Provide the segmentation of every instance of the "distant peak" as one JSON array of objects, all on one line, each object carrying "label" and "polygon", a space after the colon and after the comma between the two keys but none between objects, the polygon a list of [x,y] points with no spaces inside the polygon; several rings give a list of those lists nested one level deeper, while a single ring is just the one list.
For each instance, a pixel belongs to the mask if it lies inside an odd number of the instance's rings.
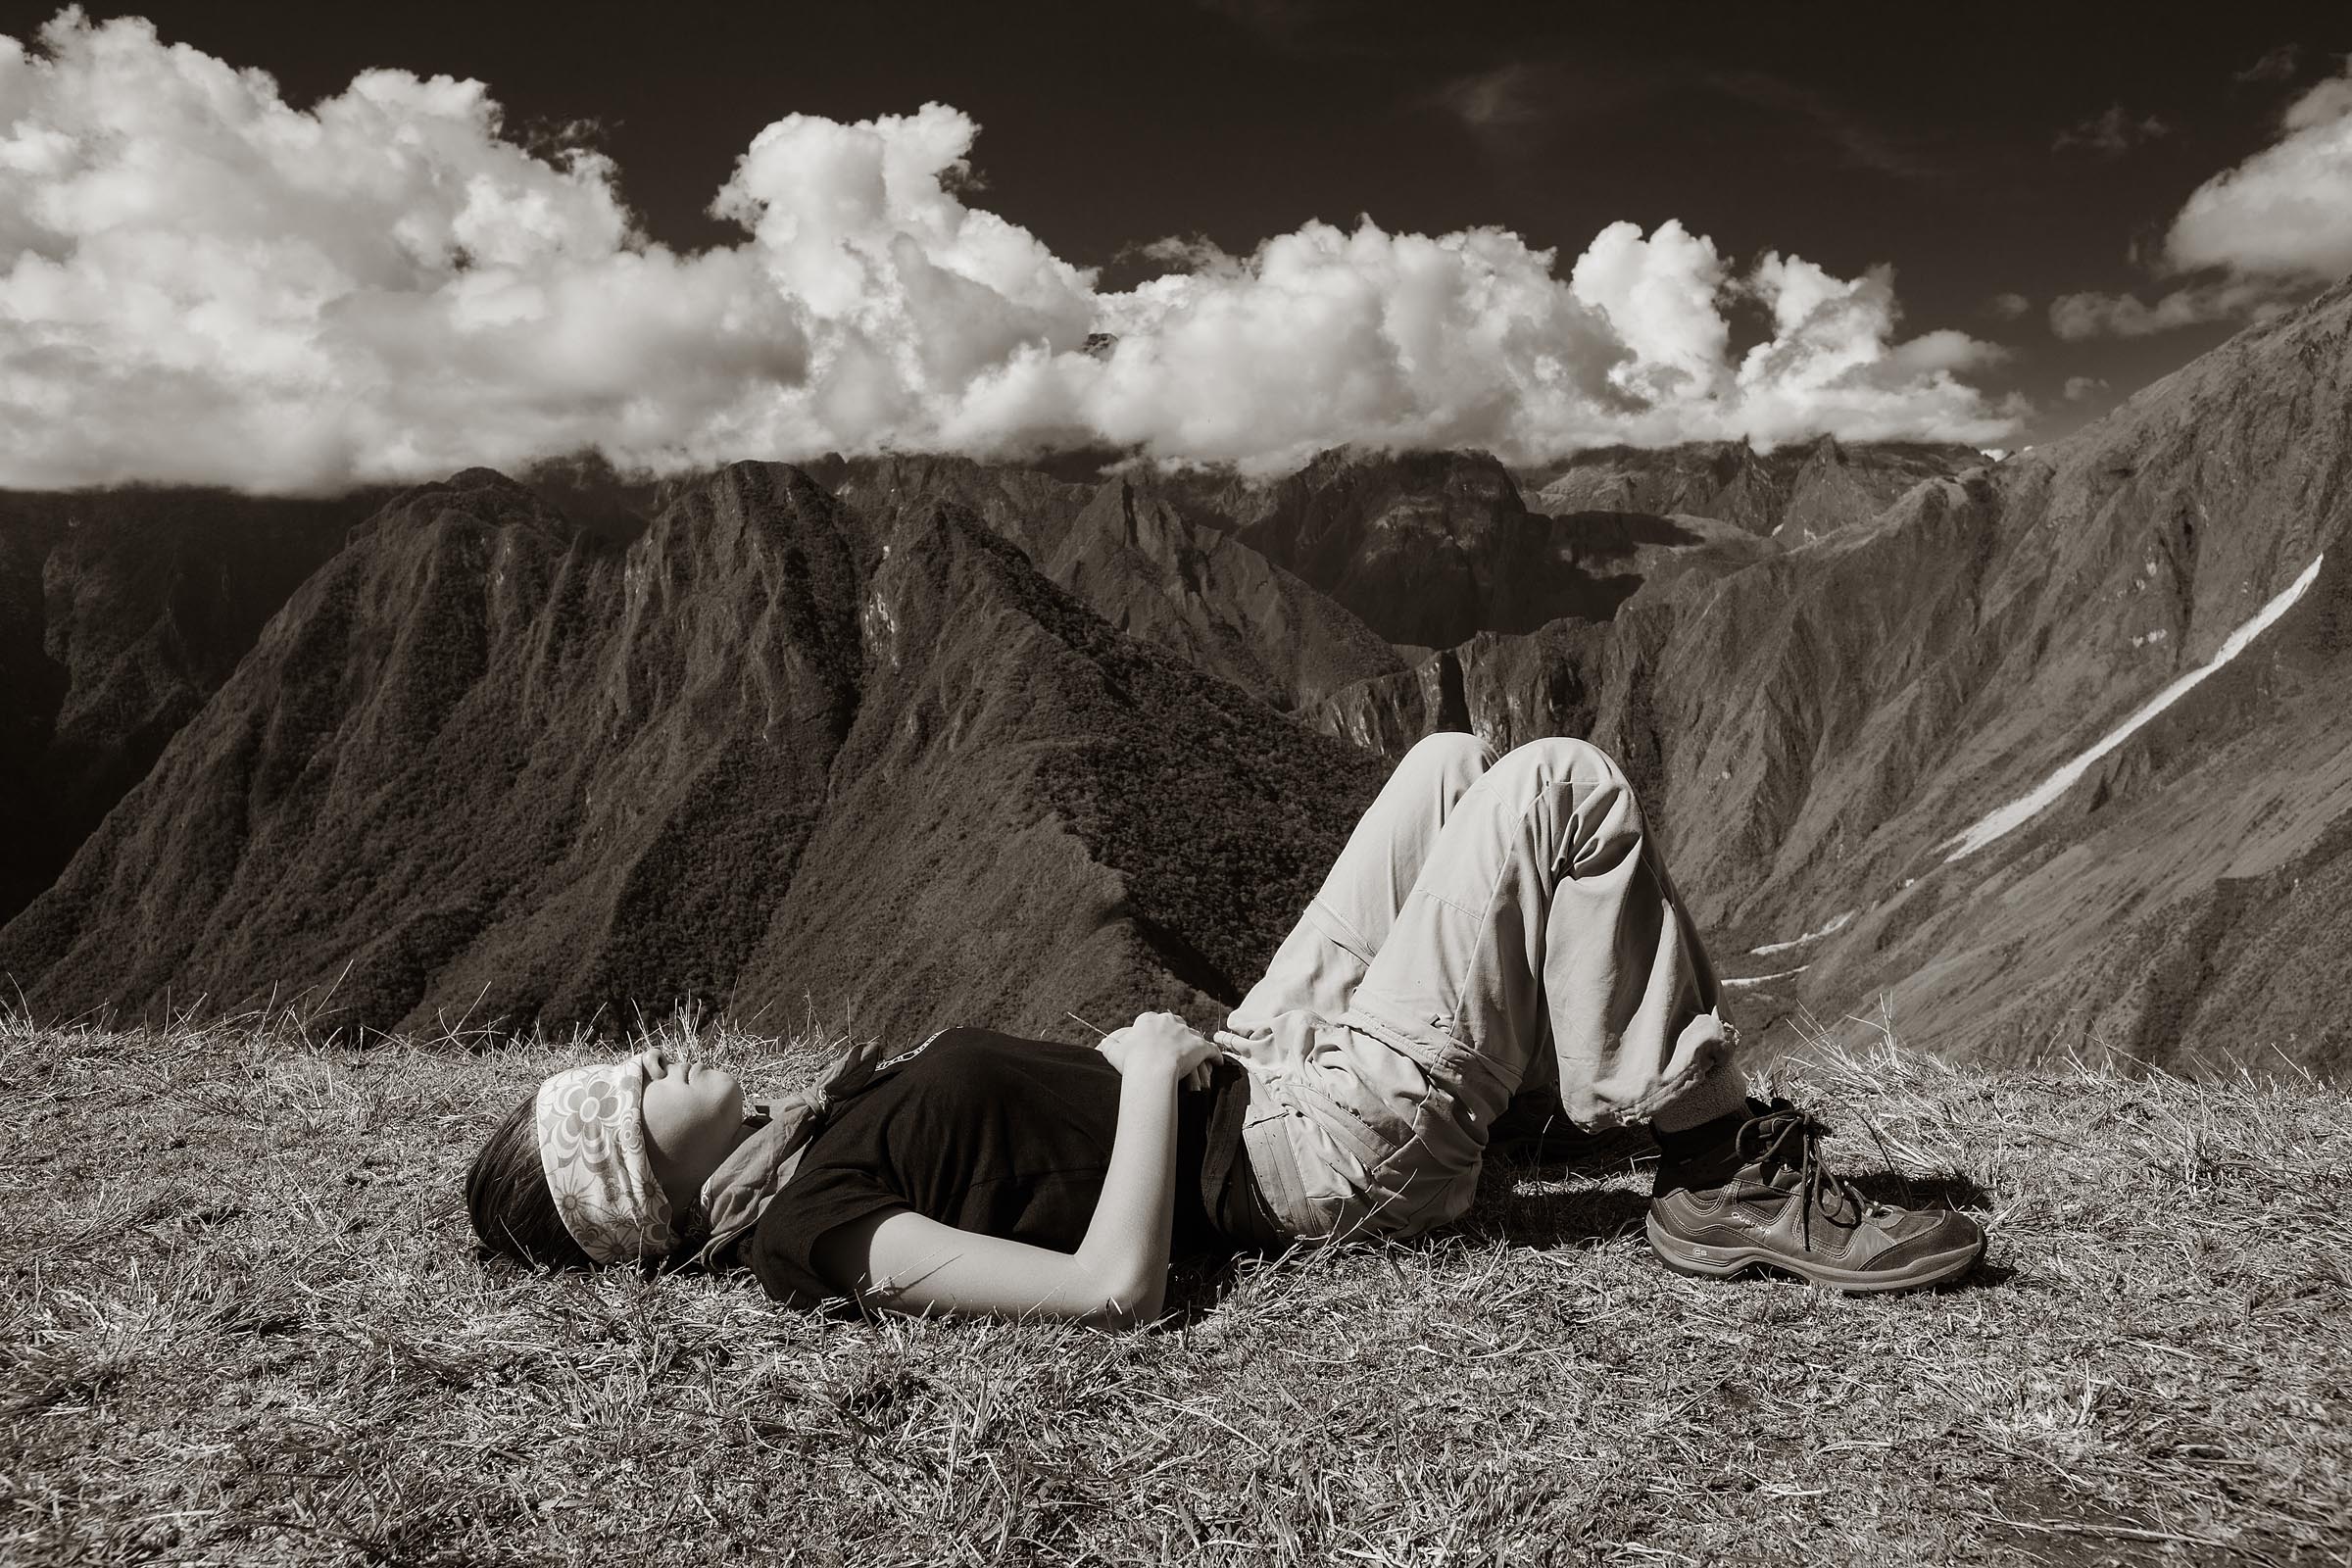
[{"label": "distant peak", "polygon": [[475,466],[457,471],[446,480],[421,484],[390,496],[381,508],[349,530],[348,541],[355,543],[371,539],[387,542],[454,519],[478,526],[534,528],[565,542],[581,532],[566,514],[538,491],[491,467]]},{"label": "distant peak", "polygon": [[501,520],[533,520],[562,525],[563,514],[551,506],[541,493],[496,469],[485,466],[473,466],[457,471],[446,480],[422,483],[391,496],[379,515],[410,514],[430,518],[446,509]]},{"label": "distant peak", "polygon": [[497,469],[485,466],[472,466],[459,471],[446,480],[442,488],[460,491],[501,491],[523,495],[536,495],[530,489]]}]

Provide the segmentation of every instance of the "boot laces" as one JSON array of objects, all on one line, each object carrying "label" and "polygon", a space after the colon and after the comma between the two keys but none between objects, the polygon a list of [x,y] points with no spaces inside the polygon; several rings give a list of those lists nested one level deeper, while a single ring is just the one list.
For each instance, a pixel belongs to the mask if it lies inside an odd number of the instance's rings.
[{"label": "boot laces", "polygon": [[[1849,1180],[1831,1169],[1821,1152],[1821,1141],[1832,1135],[1832,1129],[1813,1114],[1786,1102],[1775,1101],[1771,1109],[1747,1122],[1739,1135],[1742,1152],[1756,1158],[1767,1182],[1778,1169],[1793,1169],[1799,1174],[1795,1194],[1802,1206],[1801,1223],[1804,1246],[1811,1248],[1810,1223],[1816,1205],[1834,1223],[1858,1223],[1874,1206]],[[1851,1222],[1843,1218],[1850,1205]]]}]

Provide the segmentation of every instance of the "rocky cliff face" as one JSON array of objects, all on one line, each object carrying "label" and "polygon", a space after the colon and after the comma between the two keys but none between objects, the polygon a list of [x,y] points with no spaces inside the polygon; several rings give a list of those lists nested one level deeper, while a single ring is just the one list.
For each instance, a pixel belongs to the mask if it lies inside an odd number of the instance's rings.
[{"label": "rocky cliff face", "polygon": [[943,505],[962,506],[1040,566],[1057,554],[1072,524],[1101,488],[1101,481],[1074,480],[1023,466],[985,464],[968,458],[949,456],[897,456],[831,461],[808,466],[807,471],[850,508],[884,532],[906,519],[926,516]]},{"label": "rocky cliff face", "polygon": [[1225,677],[1277,709],[1293,710],[1353,682],[1403,669],[1404,660],[1355,615],[1231,535],[1196,522],[1132,479],[1115,478],[1100,489],[1045,564],[1048,577],[1074,592],[1118,628],[1181,655],[1200,669]]},{"label": "rocky cliff face", "polygon": [[2351,986],[2335,957],[2352,939],[2346,765],[2352,754],[2346,529],[2352,522],[2352,288],[2340,287],[2303,311],[2258,327],[2153,386],[2078,437],[2002,464],[1976,625],[1984,674],[1957,714],[1958,739],[1921,796],[1955,832],[2027,791],[2164,697],[2168,687],[2227,655],[2230,662],[2088,767],[2044,809],[1956,862],[1938,836],[1916,870],[1867,885],[1852,929],[1815,957],[1820,985],[1847,992],[1886,987],[1927,1027],[2008,1056],[2105,1047],[2175,1064],[2213,1059],[2352,1066]]},{"label": "rocky cliff face", "polygon": [[[1764,967],[1803,969],[1778,996],[1838,1010],[1886,994],[1914,1042],[2019,1057],[2091,1041],[2176,1061],[2207,1054],[2340,1065],[2352,1056],[2333,976],[2281,959],[2299,931],[2331,952],[2352,935],[2334,858],[2347,798],[2335,785],[2352,719],[2341,701],[2341,535],[2351,511],[2352,289],[2338,289],[2302,313],[2252,330],[2067,442],[1913,488],[1880,517],[1731,571],[1685,572],[1608,623],[1467,640],[1401,675],[1334,694],[1307,715],[1325,728],[1393,753],[1429,725],[1478,727],[1510,744],[1543,733],[1583,733],[1622,755],[1652,805],[1685,893],[1733,945],[1789,941]],[[2178,680],[2212,661],[2324,555],[2328,557],[2273,629],[2237,648],[2228,668],[2019,826],[1955,861],[1957,835],[2098,743]],[[2245,877],[2281,878],[2278,919],[2222,914],[2251,907]],[[2300,992],[2264,991],[2265,968],[2297,973]],[[2180,932],[2203,931],[2193,966]]]},{"label": "rocky cliff face", "polygon": [[41,898],[0,933],[0,960],[41,1011],[307,994],[343,1023],[418,1029],[461,1016],[565,1024],[693,996],[749,1016],[817,1007],[894,1033],[970,1016],[1042,1032],[1157,1004],[1200,1014],[1233,1000],[1279,939],[1379,780],[1378,764],[1105,625],[962,509],[914,510],[889,523],[858,515],[791,468],[741,464],[680,494],[626,547],[581,532],[530,491],[481,470],[407,494],[370,521],[294,596],[242,664]]},{"label": "rocky cliff face", "polygon": [[1959,445],[1892,442],[1842,443],[1826,435],[1813,443],[1758,454],[1745,443],[1694,443],[1661,449],[1600,448],[1521,475],[1536,511],[1551,514],[1603,510],[1696,516],[1726,521],[1752,535],[1783,538],[1790,546],[1876,518],[1895,499],[1925,480],[1956,476],[1987,461],[1978,450]]},{"label": "rocky cliff face", "polygon": [[1357,680],[1402,669],[1402,658],[1353,614],[1229,533],[1190,514],[1155,476],[1119,474],[1088,486],[1026,468],[985,465],[961,458],[895,458],[847,462],[828,474],[843,501],[882,526],[947,501],[968,507],[996,533],[1015,544],[1049,579],[1067,589],[1121,630],[1172,652],[1286,711]]},{"label": "rocky cliff face", "polygon": [[1116,630],[1038,573],[999,536],[951,509],[898,529],[866,588],[867,687],[816,839],[744,983],[795,995],[809,972],[832,975],[868,1008],[898,1008],[911,1027],[964,1016],[1008,1020],[1004,1027],[1069,1035],[1068,1011],[1105,1025],[1156,1005],[1205,1021],[1240,999],[1298,915],[1386,771],[1375,759],[1311,734],[1232,685]]},{"label": "rocky cliff face", "polygon": [[1335,600],[1393,645],[1446,646],[1484,630],[1528,631],[1558,617],[1605,618],[1640,586],[1640,577],[1621,569],[1626,542],[1617,535],[1529,512],[1512,475],[1495,459],[1481,453],[1372,454],[1337,451],[1321,455],[1298,473],[1262,487],[1178,476],[1154,480],[1155,491],[1181,513],[1232,532],[1264,557]]},{"label": "rocky cliff face", "polygon": [[105,812],[147,772],[168,741],[222,683],[295,586],[340,546],[347,530],[384,501],[380,491],[321,502],[256,500],[215,490],[128,490],[56,495],[0,494],[0,804],[13,827],[0,844],[0,922],[11,916],[51,881]]}]

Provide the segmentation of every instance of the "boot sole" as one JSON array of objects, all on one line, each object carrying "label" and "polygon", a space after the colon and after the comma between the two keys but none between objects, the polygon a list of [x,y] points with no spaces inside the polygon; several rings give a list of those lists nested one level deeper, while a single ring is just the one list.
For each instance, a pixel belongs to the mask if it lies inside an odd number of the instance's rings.
[{"label": "boot sole", "polygon": [[1724,1279],[1758,1265],[1788,1273],[1852,1294],[1862,1294],[1918,1289],[1950,1281],[1972,1269],[1984,1253],[1983,1237],[1968,1246],[1917,1259],[1900,1269],[1891,1271],[1852,1270],[1797,1258],[1759,1246],[1715,1247],[1688,1241],[1663,1228],[1653,1214],[1645,1219],[1645,1232],[1653,1250],[1672,1271],[1697,1277]]}]

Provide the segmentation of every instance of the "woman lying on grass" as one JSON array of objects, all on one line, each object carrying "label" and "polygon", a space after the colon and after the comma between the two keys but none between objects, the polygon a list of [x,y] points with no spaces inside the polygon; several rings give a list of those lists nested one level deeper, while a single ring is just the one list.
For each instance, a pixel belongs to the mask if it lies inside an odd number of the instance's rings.
[{"label": "woman lying on grass", "polygon": [[1760,1263],[1853,1292],[1916,1288],[1957,1278],[1983,1255],[1984,1232],[1962,1214],[1874,1204],[1821,1162],[1822,1124],[1789,1103],[1748,1098],[1713,973],[1616,763],[1583,741],[1543,739],[1496,758],[1473,736],[1428,736],[1399,763],[1259,982],[1211,1040],[1169,1013],[1148,1013],[1090,1048],[952,1028],[886,1061],[853,1050],[825,1086],[751,1118],[732,1076],[657,1052],[557,1073],[505,1120],[475,1161],[467,1192],[475,1231],[493,1251],[558,1266],[654,1260],[750,1266],[778,1298],[808,1305],[831,1297],[909,1310],[1053,1315],[1127,1324],[1159,1315],[1172,1253],[1419,1234],[1451,1221],[1469,1205],[1493,1126],[1512,1102],[1557,1104],[1586,1130],[1643,1120],[1662,1147],[1646,1234],[1668,1266],[1719,1278]]}]

